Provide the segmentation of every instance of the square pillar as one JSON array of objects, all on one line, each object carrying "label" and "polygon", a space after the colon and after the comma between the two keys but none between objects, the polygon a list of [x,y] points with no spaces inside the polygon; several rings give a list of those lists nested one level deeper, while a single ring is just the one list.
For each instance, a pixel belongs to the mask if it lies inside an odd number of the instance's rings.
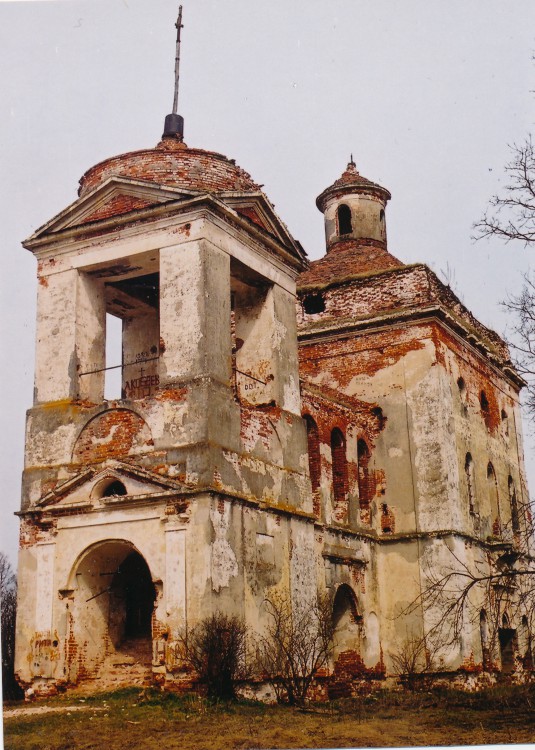
[{"label": "square pillar", "polygon": [[230,274],[230,257],[204,240],[163,248],[160,252],[160,331],[164,350],[160,359],[160,386],[202,377],[209,377],[228,386],[231,376]]}]

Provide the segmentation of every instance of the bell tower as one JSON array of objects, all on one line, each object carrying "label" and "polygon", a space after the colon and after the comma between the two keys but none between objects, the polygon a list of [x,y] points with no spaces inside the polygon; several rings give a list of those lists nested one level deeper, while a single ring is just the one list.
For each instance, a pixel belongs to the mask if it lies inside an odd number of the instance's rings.
[{"label": "bell tower", "polygon": [[[167,117],[162,140],[156,147],[108,158],[87,171],[80,180],[78,199],[23,243],[38,259],[38,310],[34,404],[28,413],[22,499],[17,674],[22,686],[44,693],[103,674],[109,661],[141,642],[154,677],[165,683],[176,670],[178,631],[219,610],[255,624],[267,584],[297,599],[309,596],[314,584],[313,522],[305,427],[300,412],[295,302],[296,276],[307,267],[306,255],[274,212],[272,204],[247,172],[223,155],[185,145],[182,118],[176,113],[177,71],[173,113]],[[106,361],[106,315],[121,319],[121,343],[111,364]],[[122,392],[110,401],[104,394],[105,372],[119,362]],[[177,23],[177,67],[180,47],[181,11]]]}]

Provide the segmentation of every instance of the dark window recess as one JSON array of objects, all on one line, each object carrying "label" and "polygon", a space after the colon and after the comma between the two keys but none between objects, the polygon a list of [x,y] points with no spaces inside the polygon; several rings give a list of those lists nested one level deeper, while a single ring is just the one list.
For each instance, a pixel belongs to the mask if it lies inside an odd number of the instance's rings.
[{"label": "dark window recess", "polygon": [[516,630],[509,627],[509,622],[507,617],[505,614],[502,619],[502,623],[503,627],[498,629],[498,636],[500,648],[500,652],[502,667],[502,673],[510,673],[514,671],[515,665],[516,635]]},{"label": "dark window recess", "polygon": [[359,503],[361,508],[368,508],[375,494],[375,484],[373,475],[370,475],[369,468],[369,464],[371,456],[367,443],[363,439],[359,439],[357,444],[358,466],[358,477]]},{"label": "dark window recess", "polygon": [[317,314],[325,311],[325,304],[323,296],[318,293],[316,294],[307,295],[303,300],[303,307],[306,314]]},{"label": "dark window recess", "polygon": [[465,460],[465,473],[467,486],[469,506],[469,511],[471,514],[475,514],[476,510],[475,494],[474,471],[473,461],[470,453],[467,453]]},{"label": "dark window recess", "polygon": [[125,485],[121,482],[119,480],[115,480],[108,485],[103,492],[102,497],[122,496],[127,495],[127,491]]},{"label": "dark window recess", "polygon": [[461,404],[461,409],[462,413],[466,416],[468,411],[467,402],[467,396],[466,385],[465,381],[462,377],[458,377],[457,383]]},{"label": "dark window recess", "polygon": [[513,480],[511,476],[509,476],[508,481],[509,494],[511,507],[511,520],[513,532],[518,533],[520,530],[520,523],[518,505],[515,488]]},{"label": "dark window recess", "polygon": [[382,430],[386,421],[386,418],[381,407],[374,407],[371,411],[378,421],[378,426],[380,430]]},{"label": "dark window recess", "polygon": [[315,492],[319,489],[321,476],[321,466],[320,447],[318,427],[315,421],[309,415],[305,415],[305,419],[307,430],[308,450],[309,470],[312,488],[312,491]]},{"label": "dark window recess", "polygon": [[345,500],[348,488],[348,474],[346,456],[346,447],[345,438],[342,432],[337,428],[332,431],[331,438],[332,470],[333,478],[333,490],[335,503],[341,502]]},{"label": "dark window recess", "polygon": [[480,400],[481,412],[486,425],[489,430],[490,428],[490,407],[488,399],[486,395],[485,391],[481,391],[480,396]]},{"label": "dark window recess", "polygon": [[337,212],[338,218],[338,225],[339,235],[344,235],[352,233],[352,222],[351,211],[349,207],[345,204],[341,204],[338,208]]}]

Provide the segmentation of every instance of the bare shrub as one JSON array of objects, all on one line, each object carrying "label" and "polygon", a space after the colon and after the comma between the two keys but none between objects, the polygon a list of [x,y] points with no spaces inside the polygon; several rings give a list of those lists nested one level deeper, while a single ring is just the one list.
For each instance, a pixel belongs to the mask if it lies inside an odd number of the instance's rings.
[{"label": "bare shrub", "polygon": [[248,675],[246,653],[246,643],[247,629],[243,620],[235,616],[229,617],[217,612],[185,632],[181,638],[185,660],[194,669],[200,682],[206,686],[208,698],[234,700],[236,696],[236,685],[239,680],[246,679]]},{"label": "bare shrub", "polygon": [[395,674],[399,675],[405,683],[409,689],[414,690],[418,682],[418,675],[425,673],[433,672],[436,667],[435,660],[424,638],[408,634],[400,644],[397,651],[391,654],[392,662]]},{"label": "bare shrub", "polygon": [[320,670],[329,663],[333,648],[334,625],[332,613],[332,603],[328,597],[321,598],[298,613],[292,608],[289,599],[282,597],[265,600],[264,605],[268,615],[267,633],[259,639],[257,653],[259,671],[273,685],[278,701],[301,705],[305,703],[313,680]]}]

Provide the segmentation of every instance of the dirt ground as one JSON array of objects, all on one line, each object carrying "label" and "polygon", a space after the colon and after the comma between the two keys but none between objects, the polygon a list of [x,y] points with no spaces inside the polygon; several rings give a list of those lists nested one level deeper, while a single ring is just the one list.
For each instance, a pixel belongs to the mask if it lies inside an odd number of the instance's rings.
[{"label": "dirt ground", "polygon": [[130,689],[80,699],[58,698],[37,704],[5,705],[4,710],[4,741],[6,750],[145,750],[217,750],[265,748],[326,748],[531,743],[535,741],[535,688],[508,688],[475,695],[454,692],[381,694],[357,700],[312,706],[305,709],[247,703],[213,705],[196,696],[181,696],[149,690]]}]

